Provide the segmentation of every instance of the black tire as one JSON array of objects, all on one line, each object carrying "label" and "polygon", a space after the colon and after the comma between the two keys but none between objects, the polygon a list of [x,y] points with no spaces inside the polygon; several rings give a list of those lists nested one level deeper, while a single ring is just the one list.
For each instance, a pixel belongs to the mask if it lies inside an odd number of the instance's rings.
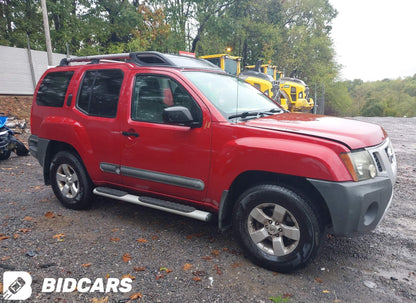
[{"label": "black tire", "polygon": [[15,150],[17,155],[20,156],[27,156],[29,152],[29,151],[24,144],[20,141],[16,139],[16,148]]},{"label": "black tire", "polygon": [[11,151],[9,150],[5,151],[2,151],[4,152],[0,154],[0,160],[6,160],[10,157],[11,153]]},{"label": "black tire", "polygon": [[304,267],[311,262],[318,252],[323,233],[323,229],[319,219],[319,214],[307,200],[289,188],[276,185],[259,185],[248,190],[241,195],[235,206],[233,221],[233,227],[239,241],[248,258],[254,263],[270,270],[285,273]]},{"label": "black tire", "polygon": [[50,166],[50,177],[53,190],[56,196],[63,205],[68,208],[77,210],[82,209],[86,209],[90,207],[92,202],[92,183],[84,166],[79,158],[72,153],[67,151],[59,151],[54,157]]}]

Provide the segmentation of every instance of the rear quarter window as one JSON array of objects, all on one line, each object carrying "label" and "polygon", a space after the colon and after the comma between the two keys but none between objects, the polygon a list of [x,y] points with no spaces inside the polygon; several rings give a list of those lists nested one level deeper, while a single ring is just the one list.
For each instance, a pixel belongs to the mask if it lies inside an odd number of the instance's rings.
[{"label": "rear quarter window", "polygon": [[62,71],[60,72],[52,72],[46,75],[42,81],[39,87],[36,98],[36,104],[42,106],[58,107],[62,107],[64,103],[66,92],[71,79],[74,73],[73,71]]}]

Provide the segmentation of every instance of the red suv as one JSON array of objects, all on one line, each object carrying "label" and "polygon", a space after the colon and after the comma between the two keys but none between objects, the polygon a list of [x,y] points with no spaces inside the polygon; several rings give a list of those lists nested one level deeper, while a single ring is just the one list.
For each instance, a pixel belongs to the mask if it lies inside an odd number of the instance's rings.
[{"label": "red suv", "polygon": [[396,172],[396,159],[388,136],[381,127],[357,121],[309,114],[289,113],[246,82],[223,72],[205,60],[154,52],[131,53],[63,59],[59,66],[47,70],[38,83],[33,101],[31,121],[32,134],[29,140],[31,154],[37,158],[43,168],[45,184],[51,185],[57,198],[67,207],[74,209],[89,208],[94,194],[138,204],[205,221],[217,216],[220,231],[232,226],[242,247],[253,262],[274,271],[288,272],[307,265],[315,256],[328,226],[333,234],[344,235],[373,230],[381,220],[392,199]]}]

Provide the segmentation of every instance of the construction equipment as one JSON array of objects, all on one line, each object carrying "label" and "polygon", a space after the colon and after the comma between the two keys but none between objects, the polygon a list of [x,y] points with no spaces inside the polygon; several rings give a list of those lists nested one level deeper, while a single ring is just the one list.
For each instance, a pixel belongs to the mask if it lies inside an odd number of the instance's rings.
[{"label": "construction equipment", "polygon": [[[259,68],[261,72],[270,76],[274,79],[273,85],[274,99],[280,103],[282,107],[292,112],[311,112],[314,106],[314,102],[312,98],[309,98],[309,87],[305,83],[305,82],[295,77],[297,70],[293,70],[289,77],[284,77],[284,73],[278,70],[277,66],[268,64],[261,64]],[[257,68],[256,66],[252,65],[250,66],[246,66],[246,70],[253,70]]]},{"label": "construction equipment", "polygon": [[230,74],[237,76],[242,79],[251,84],[262,92],[266,95],[272,98],[278,94],[273,93],[273,88],[272,79],[268,76],[260,72],[254,70],[246,71],[246,70],[241,72],[241,65],[242,57],[233,56],[226,54],[216,54],[212,55],[208,55],[198,57],[209,61],[218,66],[225,71]]},{"label": "construction equipment", "polygon": [[237,56],[231,56],[227,54],[213,54],[215,55],[210,55],[200,56],[199,58],[205,59],[206,60],[216,65],[228,73],[237,76],[240,74],[241,70],[241,62],[242,58]]},{"label": "construction equipment", "polygon": [[282,106],[292,112],[312,112],[314,105],[314,100],[311,98],[309,98],[309,87],[302,80],[292,77],[282,77],[277,80],[279,87],[279,93],[278,98]]}]

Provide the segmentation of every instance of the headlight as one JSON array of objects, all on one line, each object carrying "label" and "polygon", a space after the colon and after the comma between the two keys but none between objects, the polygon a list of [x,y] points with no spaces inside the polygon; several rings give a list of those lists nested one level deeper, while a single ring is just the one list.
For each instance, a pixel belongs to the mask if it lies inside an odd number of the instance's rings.
[{"label": "headlight", "polygon": [[377,173],[375,165],[370,155],[367,151],[363,150],[364,151],[358,151],[346,153],[343,153],[340,155],[348,170],[352,176],[354,181],[360,181],[369,179],[375,177]]}]

